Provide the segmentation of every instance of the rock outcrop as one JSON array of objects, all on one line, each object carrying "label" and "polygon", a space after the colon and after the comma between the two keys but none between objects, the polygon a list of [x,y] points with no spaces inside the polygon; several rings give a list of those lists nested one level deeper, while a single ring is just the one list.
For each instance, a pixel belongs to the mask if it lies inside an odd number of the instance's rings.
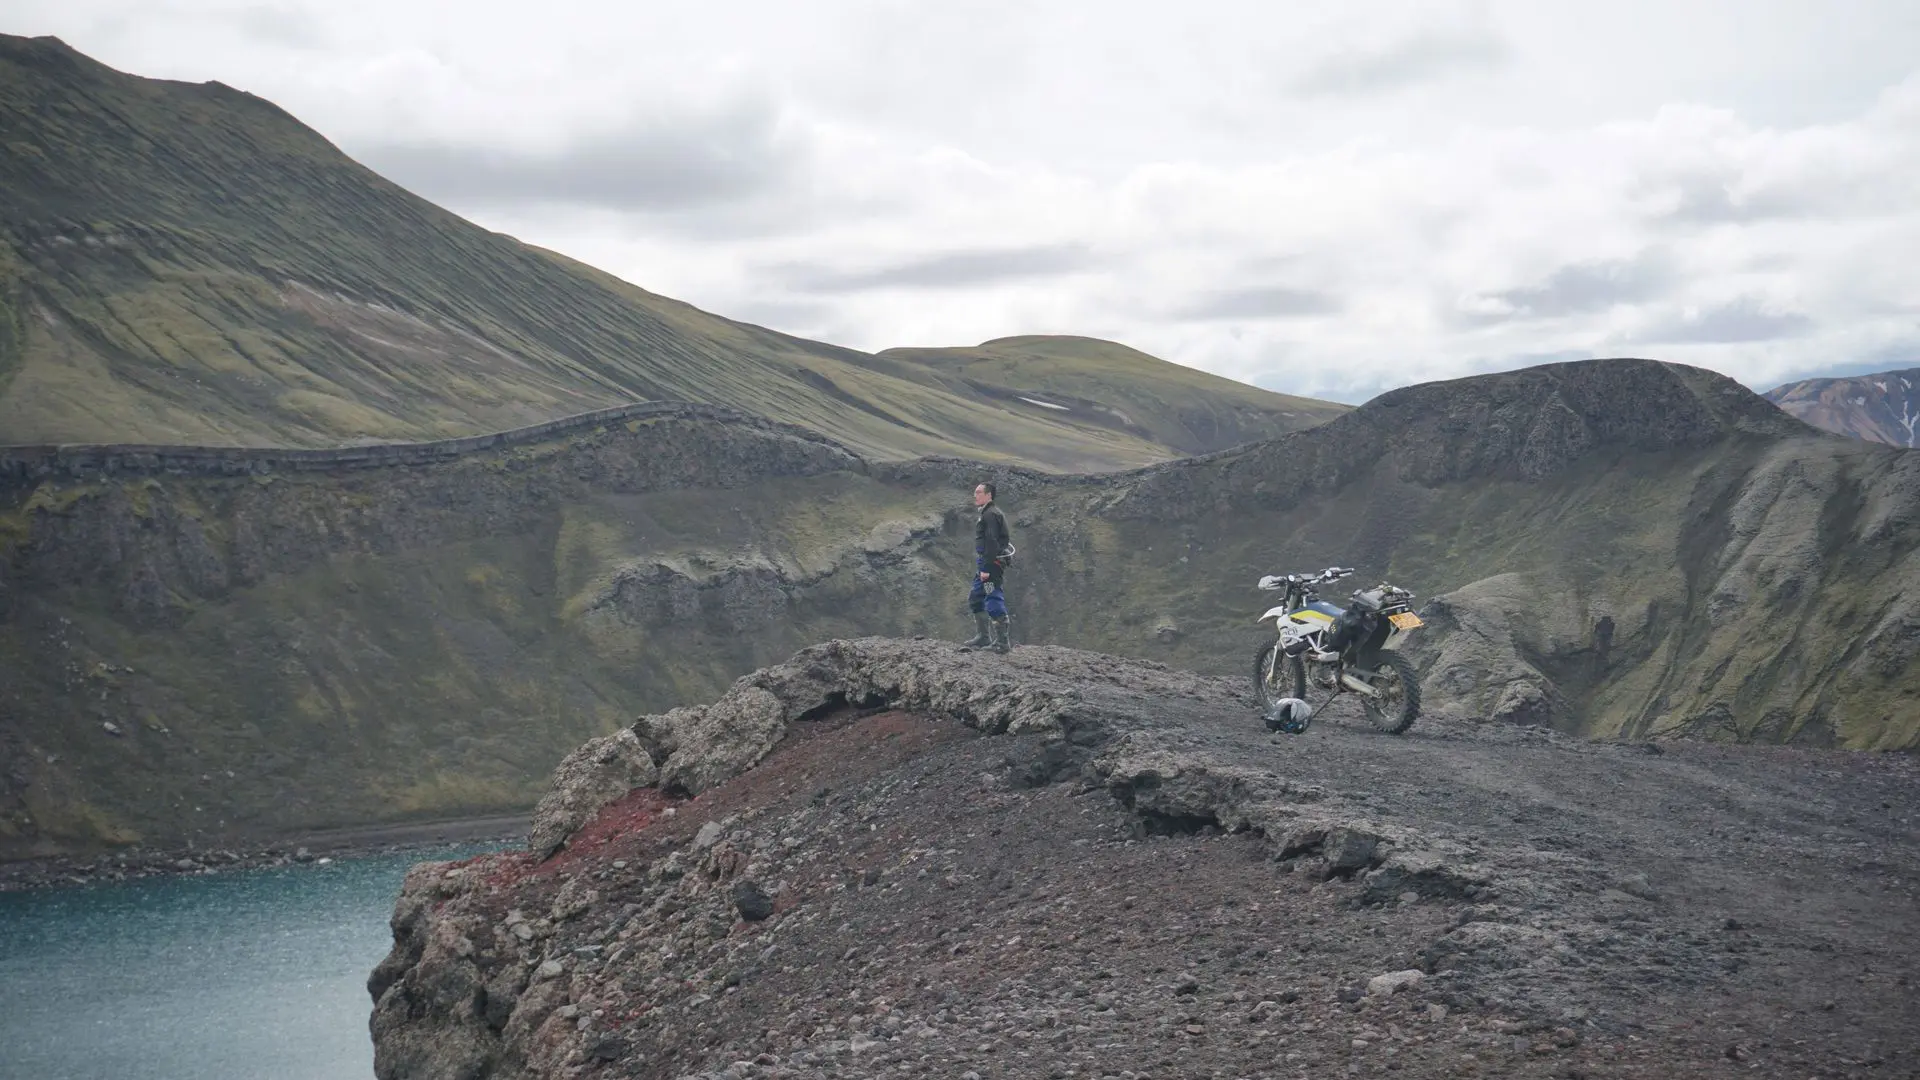
[{"label": "rock outcrop", "polygon": [[529,849],[548,855],[557,850],[568,836],[585,824],[605,805],[625,796],[631,789],[653,785],[661,774],[646,745],[631,728],[590,740],[565,758],[554,773],[550,788],[535,810],[529,832]]},{"label": "rock outcrop", "polygon": [[[1905,1067],[1920,1051],[1903,1001],[1920,850],[1897,794],[1917,778],[1912,759],[1798,751],[1589,745],[1539,730],[1435,721],[1394,739],[1335,709],[1302,737],[1267,736],[1235,681],[1054,647],[1022,647],[1006,658],[922,640],[832,641],[742,680],[712,706],[645,718],[633,738],[701,787],[641,787],[618,796],[583,763],[604,758],[604,742],[555,774],[553,806],[603,804],[556,848],[416,867],[395,910],[393,951],[370,979],[377,1072],[385,1080],[498,1076],[771,1077],[1157,1074],[1171,1067],[1249,1076],[1272,1067],[1392,1069],[1409,1076],[1568,1074],[1750,1075],[1749,1066],[1804,1074],[1845,1058]],[[1797,1012],[1793,1042],[1766,1035],[1783,1009]]]},{"label": "rock outcrop", "polygon": [[[746,675],[715,703],[641,717],[632,727],[586,744],[563,761],[532,819],[531,850],[550,855],[600,809],[635,788],[654,784],[678,796],[697,795],[750,769],[785,738],[792,723],[845,707],[884,707],[948,718],[985,733],[1055,733],[1084,746],[1098,726],[1082,708],[1081,684],[1041,669],[1011,683],[1002,677],[1003,668],[980,654],[958,653],[943,643],[866,639],[830,642],[801,652],[787,663]],[[1192,686],[1196,677],[1166,672],[1167,683]]]}]

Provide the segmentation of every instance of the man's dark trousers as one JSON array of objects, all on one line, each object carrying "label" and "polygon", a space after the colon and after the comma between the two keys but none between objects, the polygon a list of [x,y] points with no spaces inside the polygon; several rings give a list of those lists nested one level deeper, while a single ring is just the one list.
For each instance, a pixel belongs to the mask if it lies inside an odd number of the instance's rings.
[{"label": "man's dark trousers", "polygon": [[[989,561],[983,553],[977,556],[977,570],[969,596],[969,611],[976,614],[984,612],[990,619],[999,620],[1009,617],[1005,603],[1003,581],[1005,568]],[[982,571],[990,576],[984,582],[978,577]]]}]

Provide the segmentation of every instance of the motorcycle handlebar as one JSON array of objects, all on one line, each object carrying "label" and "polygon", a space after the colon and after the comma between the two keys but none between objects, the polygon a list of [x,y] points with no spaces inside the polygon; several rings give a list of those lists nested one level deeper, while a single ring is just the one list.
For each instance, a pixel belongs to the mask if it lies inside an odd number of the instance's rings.
[{"label": "motorcycle handlebar", "polygon": [[1276,588],[1282,585],[1291,583],[1308,584],[1317,584],[1331,582],[1351,575],[1356,571],[1349,567],[1329,567],[1317,573],[1305,574],[1267,575],[1262,577],[1260,581],[1261,588]]},{"label": "motorcycle handlebar", "polygon": [[[1276,590],[1291,584],[1312,585],[1330,582],[1355,574],[1355,567],[1328,567],[1316,574],[1264,575],[1259,582],[1259,588]],[[1389,594],[1410,600],[1415,594],[1399,587],[1382,584],[1382,588]]]}]

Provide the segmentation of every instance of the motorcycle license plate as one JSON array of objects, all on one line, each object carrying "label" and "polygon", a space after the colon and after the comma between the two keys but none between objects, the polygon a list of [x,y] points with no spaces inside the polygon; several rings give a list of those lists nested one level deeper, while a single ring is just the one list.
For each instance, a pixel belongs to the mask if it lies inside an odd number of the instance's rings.
[{"label": "motorcycle license plate", "polygon": [[1417,615],[1411,612],[1401,612],[1389,616],[1389,620],[1393,626],[1401,630],[1410,630],[1422,626],[1423,622]]}]

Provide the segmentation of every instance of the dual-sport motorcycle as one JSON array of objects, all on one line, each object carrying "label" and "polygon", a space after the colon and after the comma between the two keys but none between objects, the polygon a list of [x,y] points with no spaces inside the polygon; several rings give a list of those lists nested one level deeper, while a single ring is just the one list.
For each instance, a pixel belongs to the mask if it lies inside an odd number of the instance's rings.
[{"label": "dual-sport motorcycle", "polygon": [[1259,622],[1274,619],[1277,635],[1256,654],[1253,673],[1255,692],[1269,730],[1302,733],[1317,710],[1306,701],[1309,689],[1328,692],[1322,709],[1343,691],[1358,694],[1369,722],[1389,734],[1404,734],[1417,719],[1420,708],[1419,686],[1413,664],[1397,650],[1408,633],[1424,624],[1412,608],[1413,593],[1385,583],[1353,593],[1346,609],[1318,598],[1317,587],[1352,575],[1353,568],[1331,567],[1317,573],[1262,576],[1258,584],[1263,591],[1284,591],[1283,603],[1262,615]]}]

